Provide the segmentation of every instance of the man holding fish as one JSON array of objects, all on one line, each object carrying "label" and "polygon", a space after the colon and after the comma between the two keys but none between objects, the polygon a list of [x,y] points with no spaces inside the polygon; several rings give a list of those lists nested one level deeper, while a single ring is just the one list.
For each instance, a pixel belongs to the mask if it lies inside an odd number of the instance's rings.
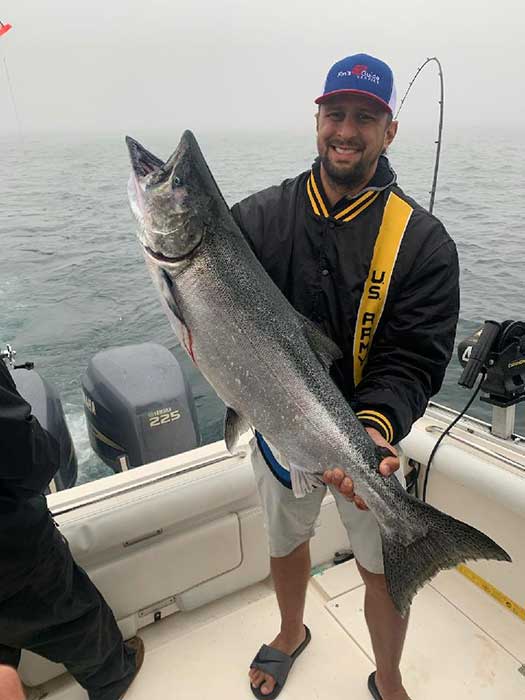
[{"label": "man holding fish", "polygon": [[367,680],[374,700],[408,700],[399,669],[411,601],[418,589],[436,573],[468,559],[510,559],[507,553],[482,533],[407,494],[394,475],[400,466],[392,446],[404,437],[440,387],[452,353],[459,306],[458,263],[455,245],[440,222],[401,191],[384,152],[396,136],[394,80],[389,66],[374,57],[360,54],[342,59],[330,69],[316,116],[318,157],[311,170],[241,201],[230,211],[191,132],[185,131],[175,152],[165,163],[131,138],[127,139],[132,169],[128,192],[144,256],[170,322],[194,362],[226,405],[225,442],[233,452],[239,434],[251,426],[254,470],[269,536],[272,574],[282,619],[280,632],[269,645],[263,645],[250,666],[250,688],[257,698],[277,698],[293,664],[310,640],[310,632],[302,622],[310,567],[309,542],[329,483],[366,587],[365,613],[378,669]]},{"label": "man holding fish", "polygon": [[[429,398],[439,390],[452,351],[458,312],[458,265],[455,247],[441,223],[406,197],[396,184],[396,177],[384,153],[396,135],[397,123],[393,118],[396,96],[392,71],[385,63],[363,53],[340,60],[329,72],[316,116],[318,157],[310,173],[248,198],[233,208],[233,215],[268,273],[299,311],[322,327],[343,351],[343,357],[334,363],[332,376],[375,443],[396,455],[392,446],[408,433],[413,422],[422,415]],[[324,493],[321,488],[297,501],[285,477],[270,457],[271,451],[261,437],[253,458],[269,530],[272,575],[282,616],[281,631],[268,646],[290,657],[308,637],[302,620],[310,568],[309,544]],[[385,585],[380,534],[374,518],[341,469],[327,471],[324,479],[355,503],[348,503],[335,493],[341,517],[348,530],[359,571],[366,586],[365,611],[378,669],[370,679],[371,691],[384,700],[406,700],[399,667],[408,620],[397,612]],[[263,648],[249,673],[257,697],[276,697],[276,680],[271,672],[275,653]],[[399,468],[399,460],[394,455],[383,460],[380,471],[387,477]],[[284,460],[272,453],[281,468]],[[283,658],[280,668],[289,664]]]}]

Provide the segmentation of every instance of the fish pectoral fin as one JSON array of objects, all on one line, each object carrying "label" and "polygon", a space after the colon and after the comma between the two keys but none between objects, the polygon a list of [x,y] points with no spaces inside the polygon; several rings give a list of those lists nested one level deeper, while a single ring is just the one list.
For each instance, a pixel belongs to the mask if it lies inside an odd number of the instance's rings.
[{"label": "fish pectoral fin", "polygon": [[310,493],[320,485],[324,485],[320,474],[312,473],[292,463],[290,465],[290,471],[293,493],[296,498],[301,498]]},{"label": "fish pectoral fin", "polygon": [[307,318],[299,314],[301,318],[306,337],[311,348],[316,354],[328,372],[334,361],[343,357],[343,354],[338,345],[321,331],[314,323]]},{"label": "fish pectoral fin", "polygon": [[224,430],[224,437],[227,449],[233,454],[238,441],[241,434],[251,428],[250,426],[244,418],[235,412],[232,408],[228,407],[226,411]]},{"label": "fish pectoral fin", "polygon": [[173,283],[170,276],[166,270],[162,269],[161,268],[160,273],[159,285],[162,296],[170,310],[181,324],[186,327],[182,313],[176,301],[173,291]]}]

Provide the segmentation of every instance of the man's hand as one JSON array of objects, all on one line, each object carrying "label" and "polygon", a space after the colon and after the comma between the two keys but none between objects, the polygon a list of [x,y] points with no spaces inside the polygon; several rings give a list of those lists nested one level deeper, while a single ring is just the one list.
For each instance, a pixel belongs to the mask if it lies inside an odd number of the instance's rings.
[{"label": "man's hand", "polygon": [[[363,510],[369,510],[362,498],[355,494],[352,480],[339,468],[335,468],[324,471],[323,477],[324,483],[334,485],[339,492],[349,500],[353,501],[358,509]],[[377,446],[388,448],[392,453],[393,457],[387,457],[381,461],[380,468],[380,473],[386,477],[398,470],[400,466],[400,461],[395,450],[376,429],[369,427],[364,428]]]}]

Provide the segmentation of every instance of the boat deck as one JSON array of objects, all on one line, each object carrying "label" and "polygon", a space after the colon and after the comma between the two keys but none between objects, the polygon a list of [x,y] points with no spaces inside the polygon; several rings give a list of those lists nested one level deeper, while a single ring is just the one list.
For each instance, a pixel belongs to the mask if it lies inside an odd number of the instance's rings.
[{"label": "boat deck", "polygon": [[[504,698],[525,698],[525,622],[507,610],[456,571],[441,573],[417,595],[414,601],[402,665],[404,681],[412,700],[436,700],[451,699],[500,700]],[[126,696],[126,700],[223,700],[248,700],[252,698],[247,675],[248,666],[260,645],[273,639],[279,627],[279,614],[271,583],[267,581],[190,612],[180,612],[139,631],[146,645],[146,656],[142,670]],[[308,591],[305,620],[312,632],[312,643],[295,665],[280,696],[284,700],[371,700],[365,681],[374,667],[371,646],[363,614],[363,586],[354,562],[350,561],[338,566],[314,571]],[[86,694],[65,675],[43,687],[50,700],[85,700]]]}]

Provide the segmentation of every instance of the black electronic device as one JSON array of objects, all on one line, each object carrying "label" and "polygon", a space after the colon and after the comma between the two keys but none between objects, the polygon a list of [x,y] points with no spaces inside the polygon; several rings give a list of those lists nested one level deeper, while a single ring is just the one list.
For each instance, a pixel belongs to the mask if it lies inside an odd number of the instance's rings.
[{"label": "black electronic device", "polygon": [[471,389],[477,377],[482,372],[486,375],[481,387],[481,400],[498,407],[507,408],[525,400],[525,322],[508,320],[501,323],[487,321],[479,330],[458,344],[458,358],[464,369],[458,383]]}]

